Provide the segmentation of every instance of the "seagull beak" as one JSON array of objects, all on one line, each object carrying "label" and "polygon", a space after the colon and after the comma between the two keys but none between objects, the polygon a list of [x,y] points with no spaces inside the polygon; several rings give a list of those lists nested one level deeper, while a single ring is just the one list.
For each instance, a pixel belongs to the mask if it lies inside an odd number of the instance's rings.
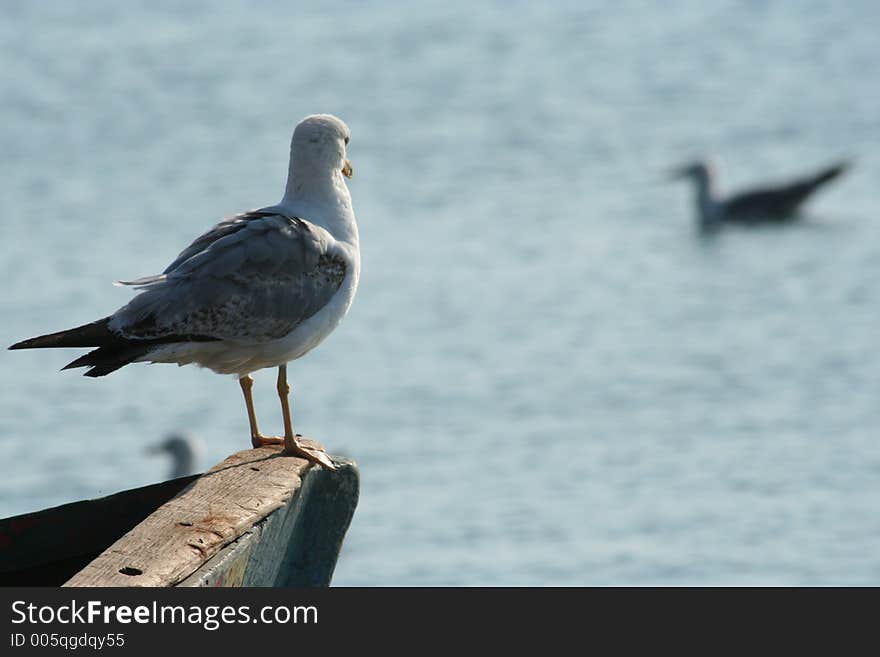
[{"label": "seagull beak", "polygon": [[350,179],[353,175],[353,169],[350,162],[347,158],[341,171],[344,176]]}]

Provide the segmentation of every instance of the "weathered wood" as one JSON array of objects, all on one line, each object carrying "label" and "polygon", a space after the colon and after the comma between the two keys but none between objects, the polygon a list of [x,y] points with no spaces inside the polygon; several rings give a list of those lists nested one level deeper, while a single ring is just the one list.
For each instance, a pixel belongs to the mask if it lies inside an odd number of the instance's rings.
[{"label": "weathered wood", "polygon": [[[252,536],[242,543],[252,543],[249,554],[256,559],[269,547],[260,545],[267,537],[262,534],[285,526],[285,519],[292,518],[295,526],[302,526],[302,518],[309,518],[313,512],[308,510],[309,500],[320,508],[318,496],[308,494],[313,485],[336,487],[348,498],[347,509],[353,512],[357,494],[357,474],[353,463],[335,473],[313,467],[305,460],[282,455],[280,446],[268,446],[234,454],[199,478],[118,540],[67,582],[64,586],[173,586],[190,576],[227,545],[250,531]],[[336,551],[351,517],[350,512],[341,529],[326,530],[337,540]],[[235,585],[246,580],[231,572],[219,584]],[[279,550],[299,549],[273,540],[276,562]],[[259,533],[250,530],[279,509],[278,517],[262,523]],[[282,575],[271,579],[272,584],[285,580]],[[246,571],[250,570],[249,561],[239,562]],[[303,487],[303,477],[310,483]]]},{"label": "weathered wood", "polygon": [[331,472],[322,468],[310,468],[302,478],[302,487],[295,502],[277,510],[217,554],[178,586],[329,586],[346,531],[351,521],[358,499],[359,479],[356,464],[346,459],[334,458],[337,471]]},{"label": "weathered wood", "polygon": [[0,520],[0,586],[58,586],[67,580],[123,535],[192,482],[199,475],[193,475],[118,493],[102,498],[80,501]]}]

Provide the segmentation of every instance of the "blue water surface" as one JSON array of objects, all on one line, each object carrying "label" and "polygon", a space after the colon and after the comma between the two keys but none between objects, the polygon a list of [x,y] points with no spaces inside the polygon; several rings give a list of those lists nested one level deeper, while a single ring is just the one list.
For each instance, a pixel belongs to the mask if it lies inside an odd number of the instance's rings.
[{"label": "blue water surface", "polygon": [[[106,2],[9,3],[0,22],[1,345],[104,317],[131,297],[109,282],[159,272],[193,238],[224,216],[281,199],[292,126],[310,112],[335,112],[351,126],[352,192],[360,228],[363,264],[361,286],[349,317],[325,343],[290,368],[297,429],[359,462],[362,496],[333,580],[337,585],[880,584],[880,351],[879,84],[878,2],[762,2],[356,3]],[[243,402],[235,380],[192,367],[135,364],[101,380],[58,371],[78,351],[0,352],[0,517],[161,481],[168,465],[143,451],[172,430],[189,430],[207,443],[204,468],[249,445]],[[706,241],[694,232],[690,189],[666,179],[668,168],[698,155],[715,156],[725,189],[807,173],[839,157],[854,157],[854,169],[810,201],[804,222],[783,228],[731,230]],[[264,429],[281,431],[272,371],[256,373],[257,406]]]}]

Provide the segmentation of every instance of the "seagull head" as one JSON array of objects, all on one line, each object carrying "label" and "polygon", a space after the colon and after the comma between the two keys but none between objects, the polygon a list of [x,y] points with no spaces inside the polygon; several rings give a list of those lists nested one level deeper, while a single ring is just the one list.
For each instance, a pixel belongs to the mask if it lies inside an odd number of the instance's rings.
[{"label": "seagull head", "polygon": [[352,165],[347,158],[347,147],[350,137],[349,127],[338,117],[328,114],[317,114],[306,117],[296,126],[291,143],[291,158],[301,164],[300,171],[311,171],[320,174],[324,172],[334,174],[339,171],[349,179],[353,173]]},{"label": "seagull head", "polygon": [[181,476],[191,473],[197,466],[197,462],[203,450],[202,441],[185,433],[172,433],[163,441],[147,447],[146,453],[153,455],[166,454],[170,455],[174,464],[174,472],[172,476]]},{"label": "seagull head", "polygon": [[147,447],[146,452],[149,454],[161,454],[166,453],[171,455],[175,458],[194,458],[201,450],[200,441],[186,434],[178,433],[173,433],[167,436],[165,440]]},{"label": "seagull head", "polygon": [[696,181],[708,181],[712,178],[713,166],[708,160],[696,160],[675,168],[670,173],[670,178],[674,180],[683,179],[692,179]]}]

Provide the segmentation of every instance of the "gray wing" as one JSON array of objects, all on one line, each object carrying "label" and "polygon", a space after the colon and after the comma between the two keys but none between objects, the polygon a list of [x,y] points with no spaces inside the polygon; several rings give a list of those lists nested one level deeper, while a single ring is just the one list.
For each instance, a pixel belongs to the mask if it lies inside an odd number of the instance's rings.
[{"label": "gray wing", "polygon": [[723,202],[724,214],[727,219],[736,219],[764,218],[777,217],[781,218],[790,215],[805,197],[788,188],[764,189],[743,192],[731,197]]},{"label": "gray wing", "polygon": [[117,280],[116,284],[124,286],[146,287],[165,279],[169,273],[176,269],[184,262],[193,256],[208,248],[211,244],[228,235],[232,234],[245,227],[245,223],[254,219],[271,216],[278,213],[254,210],[225,219],[197,238],[185,249],[181,252],[173,262],[165,268],[162,274],[149,276],[131,280]]},{"label": "gray wing", "polygon": [[724,210],[728,218],[774,217],[783,218],[797,211],[800,205],[818,188],[842,174],[848,168],[848,163],[840,162],[813,175],[774,187],[761,188],[738,194],[724,201]]},{"label": "gray wing", "polygon": [[222,222],[193,242],[161,275],[129,282],[142,288],[142,292],[113,316],[110,328],[129,338],[156,338],[179,335],[247,342],[266,342],[282,337],[326,305],[339,288],[346,274],[346,262],[333,247],[335,242],[328,232],[301,219],[263,211],[254,211]]}]

